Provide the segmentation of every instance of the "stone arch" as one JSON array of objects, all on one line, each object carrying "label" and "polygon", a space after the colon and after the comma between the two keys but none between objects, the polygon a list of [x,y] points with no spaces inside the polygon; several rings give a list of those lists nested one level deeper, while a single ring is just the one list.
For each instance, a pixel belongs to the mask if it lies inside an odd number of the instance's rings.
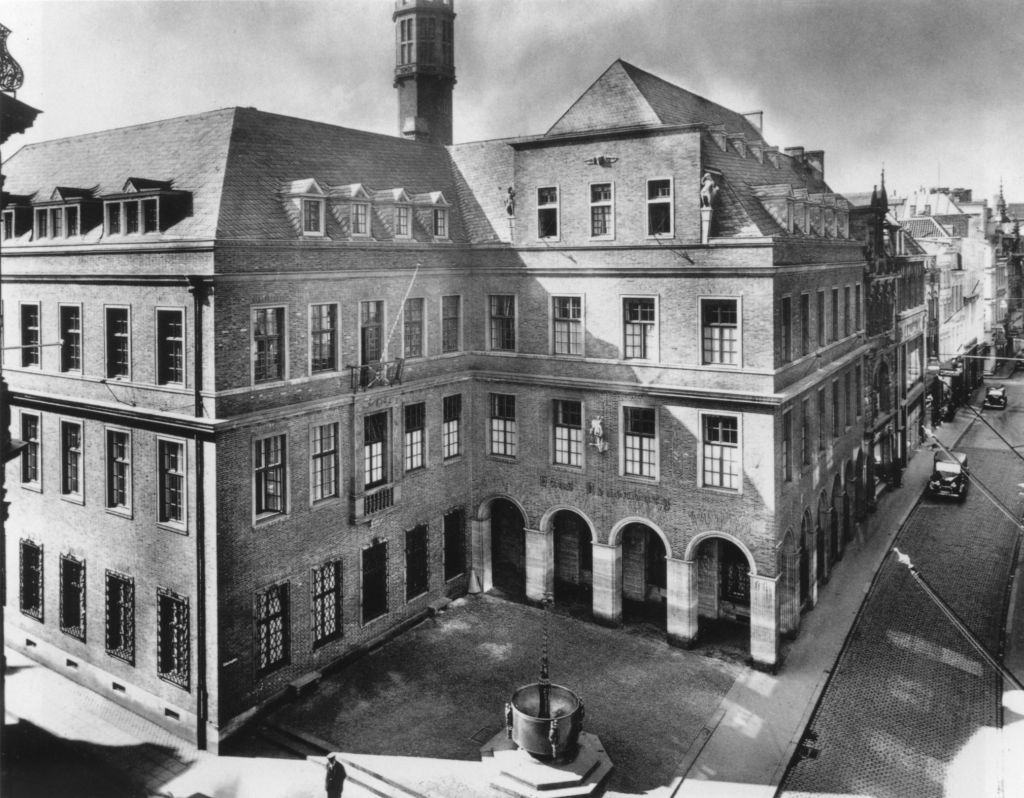
[{"label": "stone arch", "polygon": [[701,543],[709,538],[721,538],[726,540],[735,545],[745,556],[749,564],[751,575],[758,575],[758,571],[757,566],[752,554],[746,544],[742,542],[739,538],[729,533],[721,531],[707,531],[700,533],[690,540],[686,547],[685,552],[684,559],[689,561],[694,559]]},{"label": "stone arch", "polygon": [[551,532],[554,517],[561,511],[569,511],[579,516],[586,524],[590,532],[591,538],[591,542],[598,542],[597,529],[592,519],[583,511],[576,506],[565,504],[559,504],[551,507],[545,512],[541,518],[538,528],[547,533]]},{"label": "stone arch", "polygon": [[592,602],[593,576],[593,552],[596,536],[593,524],[589,518],[575,507],[567,506],[555,506],[542,517],[539,533],[546,538],[546,547],[551,560],[547,565],[551,572],[550,587],[556,604],[589,610]]},{"label": "stone arch", "polygon": [[529,516],[524,505],[518,500],[510,495],[502,493],[495,493],[480,502],[477,507],[476,520],[481,521],[489,521],[491,517],[491,511],[492,503],[496,500],[505,500],[511,503],[517,507],[524,520],[524,525],[529,528]]},{"label": "stone arch", "polygon": [[[489,501],[486,509],[490,555],[491,575],[490,584],[507,597],[518,600],[528,596],[530,589],[528,582],[530,571],[527,539],[528,517],[520,504],[510,497],[494,496]],[[533,588],[542,598],[548,586],[534,584]]]},{"label": "stone arch", "polygon": [[631,516],[621,520],[614,525],[609,536],[609,545],[615,546],[621,544],[621,538],[623,530],[631,524],[640,524],[649,528],[659,536],[665,549],[667,559],[673,557],[670,543],[666,534],[658,525],[648,519],[637,516]]}]

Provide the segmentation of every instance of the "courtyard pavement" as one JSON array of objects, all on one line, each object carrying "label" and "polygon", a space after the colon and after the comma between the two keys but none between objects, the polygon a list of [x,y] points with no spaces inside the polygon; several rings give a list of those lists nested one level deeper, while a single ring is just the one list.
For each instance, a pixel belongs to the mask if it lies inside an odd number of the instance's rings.
[{"label": "courtyard pavement", "polygon": [[[779,674],[758,673],[740,664],[746,646],[728,638],[685,651],[668,647],[657,633],[642,624],[614,630],[549,612],[552,680],[579,692],[587,706],[586,730],[598,736],[615,765],[607,795],[693,798],[774,796],[875,574],[896,533],[917,502],[932,464],[927,446],[910,461],[900,489],[884,494],[820,594],[816,608],[804,616],[799,637],[787,645]],[[479,747],[501,729],[504,703],[516,687],[537,680],[544,614],[540,610],[485,596],[465,599],[350,666],[324,678],[316,691],[275,711],[264,723],[283,735],[295,730],[322,750],[336,749],[352,764],[345,796],[429,794],[470,798],[487,794],[478,777]],[[318,759],[280,759],[281,750],[256,733],[237,740],[230,753],[252,753],[256,758],[211,755],[191,749],[154,725],[24,658],[8,653],[8,723],[17,723],[24,735],[44,734],[73,780],[66,790],[50,787],[44,792],[8,792],[15,797],[109,795],[307,798],[323,794],[323,771]],[[971,420],[967,412],[939,429],[940,440],[951,446]],[[26,760],[4,761],[11,783],[24,783]],[[98,794],[75,788],[102,779],[109,788]],[[78,765],[76,757],[86,757],[93,766]]]}]

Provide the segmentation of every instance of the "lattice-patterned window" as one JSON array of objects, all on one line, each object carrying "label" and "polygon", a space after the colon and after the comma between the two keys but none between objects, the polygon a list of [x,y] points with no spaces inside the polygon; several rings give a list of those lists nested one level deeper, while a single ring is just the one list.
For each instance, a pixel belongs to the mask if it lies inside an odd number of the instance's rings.
[{"label": "lattice-patterned window", "polygon": [[403,333],[404,345],[404,357],[409,358],[423,357],[424,352],[424,300],[420,298],[411,298],[406,300],[404,308]]},{"label": "lattice-patterned window", "polygon": [[403,445],[405,470],[410,471],[423,468],[425,464],[425,452],[426,448],[425,433],[425,403],[421,402],[404,406],[404,438]]},{"label": "lattice-patterned window", "polygon": [[38,367],[40,363],[40,309],[38,304],[22,304],[20,308],[21,317],[20,321],[21,337],[21,366],[26,367]]},{"label": "lattice-patterned window", "polygon": [[388,441],[388,416],[387,411],[366,416],[364,420],[364,488],[370,488],[386,483],[388,479],[387,445]]},{"label": "lattice-patterned window", "polygon": [[335,560],[313,568],[312,575],[313,647],[317,647],[342,636],[342,564],[340,560]]},{"label": "lattice-patterned window", "polygon": [[461,508],[445,513],[443,521],[444,549],[444,577],[446,581],[465,573],[466,563],[465,512]]},{"label": "lattice-patterned window", "polygon": [[339,476],[338,449],[338,426],[335,422],[321,425],[313,425],[311,432],[311,482],[312,498],[314,502],[333,497],[338,495]]},{"label": "lattice-patterned window", "polygon": [[655,353],[656,323],[656,311],[654,298],[625,298],[623,306],[624,359],[652,359]]},{"label": "lattice-patterned window", "polygon": [[338,308],[336,304],[315,304],[310,307],[310,344],[311,348],[310,357],[310,368],[313,373],[332,371],[337,368],[338,339]]},{"label": "lattice-patterned window", "polygon": [[257,440],[254,445],[254,478],[255,510],[257,515],[267,515],[285,512],[286,504],[285,460],[286,440],[284,434]]},{"label": "lattice-patterned window", "polygon": [[253,308],[253,336],[254,376],[255,382],[265,382],[283,379],[285,375],[285,309],[281,307]]},{"label": "lattice-patterned window", "polygon": [[174,384],[183,385],[185,381],[184,370],[184,311],[177,309],[161,309],[156,311],[157,319],[157,375],[159,384]]},{"label": "lattice-patterned window", "polygon": [[490,434],[491,454],[513,457],[517,455],[517,438],[516,399],[515,395],[495,394],[490,394]]},{"label": "lattice-patterned window", "polygon": [[462,399],[461,394],[443,397],[442,403],[443,407],[442,436],[443,458],[447,460],[459,456],[461,452],[461,429]]},{"label": "lattice-patterned window", "polygon": [[133,579],[113,571],[107,570],[105,584],[105,648],[107,654],[133,665],[135,661],[135,596]]},{"label": "lattice-patterned window", "polygon": [[739,365],[738,301],[734,299],[703,299],[701,303],[703,354],[702,360],[703,364]]},{"label": "lattice-patterned window", "polygon": [[582,405],[580,401],[562,400],[554,400],[553,406],[554,426],[554,460],[555,464],[577,467],[582,466]]},{"label": "lattice-patterned window", "polygon": [[516,345],[516,328],[515,299],[514,295],[489,295],[490,347],[491,351],[515,351]]},{"label": "lattice-patterned window", "polygon": [[41,447],[40,416],[22,411],[21,416],[21,439],[27,444],[21,455],[21,484],[29,485],[37,488],[40,487],[41,461],[42,452]]},{"label": "lattice-patterned window", "polygon": [[288,663],[290,640],[289,615],[289,583],[282,583],[268,588],[256,595],[256,629],[257,671],[260,676]]},{"label": "lattice-patterned window", "polygon": [[738,417],[707,415],[703,417],[702,466],[703,484],[707,486],[737,490],[739,486],[739,430]]},{"label": "lattice-patterned window", "polygon": [[657,477],[657,450],[658,446],[656,412],[655,408],[647,407],[623,407],[624,430],[623,463],[624,473],[628,475],[652,478]]},{"label": "lattice-patterned window", "polygon": [[555,296],[553,300],[553,346],[554,354],[561,355],[582,355],[582,301],[580,297],[562,296]]},{"label": "lattice-patterned window", "polygon": [[185,522],[185,454],[183,442],[160,439],[158,443],[158,477],[159,483],[158,520],[163,523],[180,524]]},{"label": "lattice-patterned window", "polygon": [[74,422],[62,421],[60,426],[61,430],[61,494],[67,496],[82,497],[82,460],[83,454],[82,431],[82,424]]},{"label": "lattice-patterned window", "polygon": [[419,525],[406,532],[405,564],[406,568],[406,602],[428,591],[429,583],[428,529],[426,525]]},{"label": "lattice-patterned window", "polygon": [[442,296],[442,353],[458,352],[461,347],[461,297],[457,295]]},{"label": "lattice-patterned window", "polygon": [[106,508],[127,511],[131,510],[131,489],[132,485],[131,462],[131,434],[127,431],[123,430],[107,429],[106,434]]},{"label": "lattice-patterned window", "polygon": [[81,307],[77,305],[61,305],[59,309],[60,334],[61,338],[61,371],[82,371],[82,355],[81,344],[82,340],[81,317]]},{"label": "lattice-patterned window", "polygon": [[365,624],[388,613],[388,606],[387,574],[388,570],[388,546],[387,541],[378,539],[373,544],[362,551],[362,623]]},{"label": "lattice-patterned window", "polygon": [[129,309],[125,307],[107,307],[106,312],[106,378],[121,379],[128,379],[130,375],[130,330]]},{"label": "lattice-patterned window", "polygon": [[86,638],[86,578],[84,561],[69,555],[60,555],[60,604],[59,623],[61,631],[84,642]]},{"label": "lattice-patterned window", "polygon": [[20,612],[41,622],[44,620],[44,594],[43,547],[31,541],[22,539],[20,543],[19,579],[20,585]]},{"label": "lattice-patterned window", "polygon": [[187,598],[165,589],[157,588],[157,673],[160,678],[188,691],[190,684],[190,625],[189,602]]}]

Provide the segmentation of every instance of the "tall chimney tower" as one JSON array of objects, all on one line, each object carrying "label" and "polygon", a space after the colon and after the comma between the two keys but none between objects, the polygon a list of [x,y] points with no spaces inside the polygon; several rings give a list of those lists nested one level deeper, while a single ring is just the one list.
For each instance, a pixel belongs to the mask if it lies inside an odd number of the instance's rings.
[{"label": "tall chimney tower", "polygon": [[396,30],[396,61],[394,87],[398,89],[398,114],[399,132],[402,136],[419,141],[448,145],[452,144],[452,93],[455,82],[453,25],[455,16],[452,0],[396,0],[393,18]]}]

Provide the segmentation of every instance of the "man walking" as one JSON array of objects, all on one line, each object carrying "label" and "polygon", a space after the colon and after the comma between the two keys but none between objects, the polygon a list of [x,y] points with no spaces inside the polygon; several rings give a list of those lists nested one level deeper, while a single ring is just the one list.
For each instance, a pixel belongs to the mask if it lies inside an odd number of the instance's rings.
[{"label": "man walking", "polygon": [[325,784],[327,798],[341,798],[345,780],[347,775],[345,768],[341,761],[337,758],[335,753],[330,753],[327,757]]}]

